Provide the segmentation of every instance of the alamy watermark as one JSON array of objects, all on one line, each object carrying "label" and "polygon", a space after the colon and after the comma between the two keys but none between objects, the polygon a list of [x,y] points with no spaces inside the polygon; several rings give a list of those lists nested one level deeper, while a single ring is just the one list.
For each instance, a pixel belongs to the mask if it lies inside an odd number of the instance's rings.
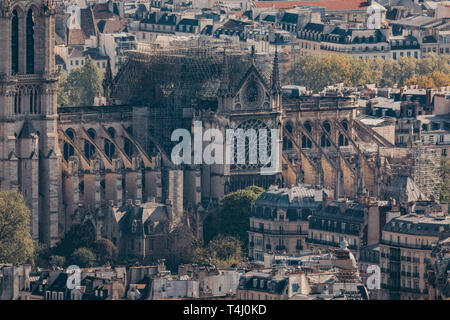
[{"label": "alamy watermark", "polygon": [[81,285],[81,270],[79,266],[75,265],[71,265],[67,267],[66,271],[68,275],[66,283],[66,287],[71,290],[75,289]]},{"label": "alamy watermark", "polygon": [[372,290],[379,290],[381,287],[381,270],[379,266],[377,265],[369,265],[367,268],[367,274],[372,274],[367,278],[366,283],[366,285],[367,289]]},{"label": "alamy watermark", "polygon": [[[279,173],[280,163],[280,129],[243,129],[241,128],[225,130],[226,139],[225,141],[221,130],[213,128],[206,129],[203,133],[202,121],[194,121],[193,138],[190,132],[185,129],[177,129],[172,132],[171,139],[174,142],[178,142],[172,150],[171,156],[171,160],[175,165],[186,164],[207,164],[248,165],[258,167],[262,175],[271,175]],[[204,147],[204,142],[209,143]]]}]

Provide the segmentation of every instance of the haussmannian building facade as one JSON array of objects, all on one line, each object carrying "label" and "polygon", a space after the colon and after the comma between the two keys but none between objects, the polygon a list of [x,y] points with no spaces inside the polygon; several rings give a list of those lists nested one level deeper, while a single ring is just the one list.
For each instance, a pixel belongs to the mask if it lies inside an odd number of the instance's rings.
[{"label": "haussmannian building facade", "polygon": [[380,248],[380,264],[382,275],[381,283],[382,299],[403,300],[418,300],[427,299],[428,295],[427,283],[425,277],[427,264],[431,258],[432,248],[432,244],[438,241],[440,234],[447,232],[450,228],[450,217],[446,215],[429,215],[414,213],[394,218],[386,224],[383,230]]}]

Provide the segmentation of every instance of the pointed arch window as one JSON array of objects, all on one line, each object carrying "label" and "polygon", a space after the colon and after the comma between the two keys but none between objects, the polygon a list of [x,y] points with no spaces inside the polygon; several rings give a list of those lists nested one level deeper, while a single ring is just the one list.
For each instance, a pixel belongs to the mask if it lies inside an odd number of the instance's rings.
[{"label": "pointed arch window", "polygon": [[110,140],[106,139],[105,138],[104,145],[104,151],[107,157],[111,160],[115,153],[115,146]]},{"label": "pointed arch window", "polygon": [[34,19],[34,14],[31,8],[27,13],[26,24],[26,73],[29,74],[34,74]]},{"label": "pointed arch window", "polygon": [[13,10],[13,15],[11,25],[11,53],[12,57],[11,62],[11,70],[12,74],[17,74],[19,71],[19,19],[18,14],[16,10]]},{"label": "pointed arch window", "polygon": [[331,146],[331,144],[327,137],[326,137],[324,133],[321,137],[321,147],[327,147]]}]

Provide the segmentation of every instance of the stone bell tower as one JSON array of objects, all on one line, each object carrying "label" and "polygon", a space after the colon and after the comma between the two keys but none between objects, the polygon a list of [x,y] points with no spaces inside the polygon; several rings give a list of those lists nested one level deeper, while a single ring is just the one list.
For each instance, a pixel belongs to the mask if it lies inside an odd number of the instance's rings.
[{"label": "stone bell tower", "polygon": [[57,131],[57,77],[55,73],[54,52],[54,9],[51,0],[0,0],[0,84],[0,189],[4,190],[17,189],[22,193],[32,213],[31,222],[32,238],[37,241],[52,245],[59,239],[60,203],[61,186],[60,181],[61,165]]}]

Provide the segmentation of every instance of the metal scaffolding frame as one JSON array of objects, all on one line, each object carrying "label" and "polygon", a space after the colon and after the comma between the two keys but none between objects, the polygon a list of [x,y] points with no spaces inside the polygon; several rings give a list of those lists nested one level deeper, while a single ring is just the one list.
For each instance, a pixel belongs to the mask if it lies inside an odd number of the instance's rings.
[{"label": "metal scaffolding frame", "polygon": [[414,174],[414,181],[429,198],[439,199],[439,188],[440,180],[439,176],[440,160],[440,155],[437,149],[430,146],[418,145],[413,147]]}]

